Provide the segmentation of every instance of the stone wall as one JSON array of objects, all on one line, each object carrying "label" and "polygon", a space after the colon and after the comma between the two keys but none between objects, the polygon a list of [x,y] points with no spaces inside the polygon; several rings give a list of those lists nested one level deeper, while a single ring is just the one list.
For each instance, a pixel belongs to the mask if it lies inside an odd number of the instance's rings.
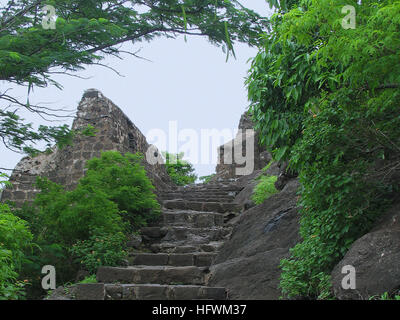
[{"label": "stone wall", "polygon": [[[219,157],[217,166],[216,167],[216,175],[213,179],[213,181],[220,179],[229,179],[241,177],[237,169],[244,168],[246,164],[240,164],[235,161],[235,149],[239,148],[242,154],[242,156],[246,156],[246,142],[254,142],[254,151],[252,155],[248,155],[253,157],[254,161],[254,166],[251,172],[246,173],[246,175],[252,174],[253,171],[259,170],[266,166],[272,158],[270,154],[267,152],[265,147],[259,145],[259,134],[254,131],[252,139],[246,140],[246,130],[254,130],[254,124],[251,119],[250,115],[246,112],[241,117],[239,124],[239,131],[235,139],[221,146],[220,147],[218,153]],[[226,162],[226,158],[232,160]]]},{"label": "stone wall", "polygon": [[[14,188],[3,190],[1,201],[9,200],[13,201],[19,206],[25,201],[30,201],[38,191],[33,187],[37,176],[44,176],[55,182],[63,185],[69,190],[75,187],[78,181],[85,174],[85,162],[94,157],[99,157],[102,151],[116,150],[123,153],[128,152],[134,153],[139,152],[146,154],[150,146],[147,142],[145,137],[126,115],[110,100],[97,90],[91,89],[85,92],[79,105],[76,117],[73,123],[72,129],[86,128],[89,124],[97,129],[96,136],[90,137],[78,135],[74,138],[73,145],[60,150],[54,147],[52,153],[48,154],[44,153],[34,158],[25,157],[16,166],[10,178]],[[167,173],[163,164],[151,165],[144,160],[145,168],[155,187],[157,192],[174,187]],[[154,148],[154,157],[160,157],[159,152]]]}]

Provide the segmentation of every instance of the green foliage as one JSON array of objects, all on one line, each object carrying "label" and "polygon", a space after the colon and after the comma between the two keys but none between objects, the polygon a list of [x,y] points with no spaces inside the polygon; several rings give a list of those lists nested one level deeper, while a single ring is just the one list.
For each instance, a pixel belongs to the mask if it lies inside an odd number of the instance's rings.
[{"label": "green foliage", "polygon": [[273,160],[271,160],[265,167],[261,169],[264,174],[266,173],[273,163]]},{"label": "green foliage", "polygon": [[5,186],[6,187],[12,188],[12,185],[9,181],[5,180],[1,180],[3,179],[7,179],[9,178],[8,175],[5,174],[0,172],[0,189]]},{"label": "green foliage", "polygon": [[107,234],[126,231],[126,222],[130,223],[131,227],[130,231],[134,231],[159,217],[160,207],[153,192],[154,188],[145,171],[141,162],[143,158],[141,155],[128,153],[124,155],[114,151],[102,152],[101,157],[89,160],[86,165],[88,169],[85,175],[79,182],[78,186],[73,191],[65,191],[63,187],[52,182],[47,179],[39,178],[37,184],[41,191],[36,197],[35,204],[39,209],[38,215],[41,225],[46,227],[46,232],[39,235],[52,243],[62,243],[66,245],[71,245],[77,240],[87,240],[89,235],[101,232]]},{"label": "green foliage", "polygon": [[[61,89],[62,85],[54,79],[54,74],[62,73],[69,74],[83,69],[88,65],[102,65],[101,61],[107,56],[122,56],[127,53],[119,46],[126,42],[136,43],[151,40],[163,36],[174,38],[181,34],[190,35],[206,36],[212,44],[221,47],[228,56],[233,53],[233,45],[237,42],[243,42],[252,45],[258,45],[260,32],[268,26],[268,21],[235,1],[221,0],[182,1],[176,0],[149,1],[129,0],[118,1],[114,0],[56,0],[46,1],[46,5],[54,5],[56,17],[55,29],[45,29],[42,25],[43,18],[47,17],[47,12],[42,11],[45,2],[33,0],[18,0],[16,1],[4,1],[0,6],[1,17],[0,28],[0,80],[27,87],[28,98],[26,102],[10,94],[7,88],[0,92],[0,98],[5,104],[37,113],[45,117],[64,115],[66,110],[44,106],[36,106],[29,103],[29,94],[34,87],[46,87],[52,84]],[[71,139],[71,133],[67,126],[52,127],[42,126],[36,131],[31,124],[25,122],[15,111],[0,108],[0,136],[5,145],[15,150],[34,154],[39,151],[34,146],[39,142],[55,141],[63,145]],[[132,56],[137,57],[133,52],[127,52]]]},{"label": "green foliage", "polygon": [[84,279],[78,283],[82,284],[86,284],[97,283],[96,275],[94,274],[89,276],[88,276]]},{"label": "green foliage", "polygon": [[275,187],[275,182],[277,181],[277,177],[275,176],[263,175],[258,178],[259,182],[258,183],[253,190],[252,199],[253,202],[258,205],[262,203],[267,199],[274,194],[278,192],[278,191]]},{"label": "green foliage", "polygon": [[123,156],[119,152],[110,151],[103,152],[100,158],[93,158],[87,162],[87,171],[85,177],[80,180],[80,187],[86,190],[92,190],[103,193],[105,197],[117,205],[120,215],[131,224],[132,228],[131,232],[137,231],[148,223],[157,219],[160,214],[160,206],[154,193],[154,187],[146,174],[145,168],[142,164],[143,156],[138,153],[136,154],[127,153]]},{"label": "green foliage", "polygon": [[15,213],[20,217],[28,220],[35,237],[34,241],[40,246],[27,256],[28,261],[24,265],[23,275],[32,281],[32,295],[37,295],[41,292],[39,280],[34,276],[39,274],[42,266],[48,264],[55,266],[57,271],[57,282],[62,283],[72,280],[80,268],[85,268],[91,272],[96,272],[96,268],[102,265],[118,265],[126,256],[124,249],[126,242],[126,234],[136,232],[149,222],[158,218],[160,214],[160,207],[153,192],[154,188],[142,164],[143,157],[139,154],[129,154],[122,155],[118,152],[111,151],[102,153],[100,158],[94,158],[86,162],[87,171],[74,190],[67,191],[61,186],[44,178],[38,178],[37,186],[41,191],[35,198],[33,205],[26,205]]},{"label": "green foliage", "polygon": [[173,182],[179,186],[183,186],[194,183],[198,177],[194,174],[195,168],[194,170],[193,165],[183,159],[185,153],[176,154],[178,155],[171,154],[167,152],[163,152],[163,156],[165,157],[166,161],[166,167],[167,171]]},{"label": "green foliage", "polygon": [[[400,49],[400,1],[362,1],[362,5],[354,1],[322,1],[300,1],[289,10],[283,10],[273,17],[273,31],[265,37],[265,46],[253,61],[247,82],[252,113],[263,142],[270,148],[276,160],[288,160],[290,169],[298,171],[302,187],[300,191],[301,234],[303,241],[291,249],[291,257],[282,261],[281,289],[286,297],[329,298],[330,274],[333,267],[343,256],[354,241],[368,231],[381,212],[390,204],[392,193],[399,189],[398,175],[400,159],[400,119],[397,114],[400,103],[400,61],[397,54]],[[355,30],[342,28],[341,22],[344,16],[340,11],[346,4],[357,7],[357,26]]]},{"label": "green foliage", "polygon": [[59,243],[66,247],[70,246],[78,240],[83,240],[88,238],[90,234],[96,233],[100,230],[105,233],[109,233],[118,232],[123,230],[122,218],[120,217],[117,204],[109,200],[108,196],[104,191],[97,189],[95,185],[86,188],[80,183],[74,191],[65,191],[63,187],[52,182],[44,178],[38,178],[37,185],[41,192],[36,196],[35,203],[38,209],[37,213],[42,229],[37,235],[39,240],[44,240],[48,243]]},{"label": "green foliage", "polygon": [[85,269],[91,273],[96,273],[98,267],[103,266],[116,266],[121,265],[122,261],[127,258],[127,253],[124,249],[126,241],[126,236],[121,232],[115,234],[101,235],[93,235],[89,240],[79,241],[72,246],[71,252],[76,261],[82,265]]},{"label": "green foliage", "polygon": [[202,181],[202,183],[206,184],[210,182],[211,180],[216,174],[210,174],[212,175],[202,176],[198,178]]},{"label": "green foliage", "polygon": [[50,149],[55,142],[60,149],[72,144],[73,138],[77,135],[93,136],[96,130],[90,125],[83,129],[71,130],[68,125],[65,125],[54,127],[40,125],[36,131],[31,123],[25,123],[23,119],[17,114],[14,112],[2,110],[0,108],[0,136],[3,140],[1,141],[10,149],[19,152],[21,151],[31,156],[37,156],[40,152],[35,146],[36,143],[40,141],[45,143],[47,149]]},{"label": "green foliage", "polygon": [[33,236],[29,230],[27,223],[13,214],[8,206],[4,204],[0,204],[0,300],[12,300],[24,298],[24,289],[25,283],[21,281],[18,281],[18,274],[21,269],[22,265],[25,261],[25,252],[31,248]]},{"label": "green foliage", "polygon": [[371,300],[400,300],[400,295],[396,295],[392,294],[392,295],[387,292],[386,292],[379,296],[379,295],[372,296],[368,299]]}]

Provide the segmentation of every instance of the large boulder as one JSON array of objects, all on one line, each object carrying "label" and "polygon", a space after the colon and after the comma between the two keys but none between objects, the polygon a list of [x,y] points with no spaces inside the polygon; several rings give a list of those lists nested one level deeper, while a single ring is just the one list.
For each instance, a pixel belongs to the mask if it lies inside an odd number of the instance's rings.
[{"label": "large boulder", "polygon": [[281,258],[288,257],[290,248],[294,246],[300,239],[299,234],[299,215],[296,207],[297,195],[299,184],[297,180],[290,180],[281,192],[272,196],[262,204],[243,212],[234,227],[231,237],[221,248],[211,268],[211,274],[207,285],[227,287],[229,299],[279,299],[281,293],[278,287],[281,270],[279,266]]},{"label": "large boulder", "polygon": [[[385,292],[392,293],[400,288],[400,202],[385,213],[370,232],[359,239],[353,244],[345,256],[335,267],[332,272],[332,282],[334,295],[339,299],[368,299],[373,296],[380,295]],[[342,268],[348,265],[354,267],[356,276],[356,289],[344,289],[342,286],[342,281],[346,274],[342,274]]]}]

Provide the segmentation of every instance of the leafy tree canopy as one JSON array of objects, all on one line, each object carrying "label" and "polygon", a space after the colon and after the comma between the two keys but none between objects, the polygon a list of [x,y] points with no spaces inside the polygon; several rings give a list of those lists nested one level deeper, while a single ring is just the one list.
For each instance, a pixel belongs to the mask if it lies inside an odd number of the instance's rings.
[{"label": "leafy tree canopy", "polygon": [[[253,45],[259,44],[259,35],[268,25],[268,21],[245,7],[235,0],[162,0],[158,1],[148,0],[113,1],[83,0],[76,1],[66,0],[49,1],[39,0],[11,0],[0,6],[0,80],[10,83],[26,86],[29,92],[35,86],[44,87],[52,85],[62,88],[53,78],[54,74],[76,72],[88,65],[101,64],[101,60],[110,55],[120,57],[125,53],[137,57],[137,52],[127,52],[121,49],[121,44],[128,42],[134,43],[151,40],[162,36],[173,38],[181,34],[188,35],[206,36],[212,44],[223,47],[228,56],[234,53],[233,43],[241,42]],[[5,145],[15,150],[31,151],[31,145],[38,141],[44,140],[58,141],[70,132],[65,126],[56,128],[41,127],[39,131],[33,130],[31,125],[25,123],[14,111],[0,107],[0,136]],[[6,88],[0,91],[0,100],[9,106],[26,108],[30,111],[39,113],[43,116],[57,116],[60,110],[31,105],[12,96]],[[43,28],[42,21],[47,26],[50,20],[46,20],[49,12],[41,11],[46,4],[54,7],[56,16],[55,29]]]},{"label": "leafy tree canopy", "polygon": [[[400,121],[399,115],[400,95],[400,62],[398,54],[400,50],[400,1],[302,0],[304,1],[282,2],[272,20],[272,32],[266,35],[264,47],[253,60],[247,83],[251,108],[257,128],[261,131],[262,140],[272,151],[276,160],[289,162],[290,168],[298,172],[302,186],[300,199],[301,221],[300,231],[303,241],[293,248],[291,257],[282,261],[282,272],[281,286],[284,294],[291,297],[327,298],[330,294],[330,273],[333,267],[343,256],[354,241],[370,229],[379,214],[391,200],[391,193],[399,189],[400,147]],[[356,9],[356,29],[344,28],[342,8],[349,5]]]}]

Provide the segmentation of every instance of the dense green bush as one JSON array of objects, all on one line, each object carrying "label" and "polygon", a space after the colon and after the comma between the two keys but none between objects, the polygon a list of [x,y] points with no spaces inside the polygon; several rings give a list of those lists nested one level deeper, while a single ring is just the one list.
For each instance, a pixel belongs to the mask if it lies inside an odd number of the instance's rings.
[{"label": "dense green bush", "polygon": [[37,214],[42,231],[37,234],[39,240],[44,240],[48,243],[58,243],[68,247],[73,244],[78,240],[86,240],[91,234],[95,233],[100,229],[105,233],[111,233],[118,232],[123,230],[123,223],[118,208],[117,204],[110,200],[108,194],[95,185],[91,186],[85,186],[80,183],[75,190],[70,191],[66,191],[63,187],[44,178],[38,178],[37,185],[41,191],[36,197],[34,202],[38,211]]},{"label": "dense green bush", "polygon": [[102,153],[100,158],[93,158],[86,163],[87,171],[74,190],[67,191],[61,186],[44,178],[38,178],[37,186],[41,191],[35,198],[33,205],[26,204],[22,209],[16,210],[16,214],[20,217],[28,220],[34,234],[34,241],[41,247],[34,249],[33,253],[27,256],[28,261],[24,266],[23,274],[33,282],[33,295],[37,295],[41,290],[38,276],[42,266],[49,264],[57,268],[57,283],[65,283],[73,280],[78,270],[82,268],[94,273],[100,265],[116,265],[126,258],[125,246],[128,233],[136,232],[149,222],[158,218],[160,214],[160,206],[153,191],[154,187],[149,179],[141,162],[143,158],[140,154],[128,154],[122,155],[118,152],[110,151]]},{"label": "dense green bush", "polygon": [[102,152],[101,158],[93,158],[87,162],[87,166],[88,170],[84,178],[80,179],[80,186],[85,190],[95,190],[104,194],[105,198],[116,204],[119,212],[123,219],[131,224],[132,228],[131,232],[137,231],[140,228],[157,219],[160,215],[160,206],[156,198],[151,180],[147,177],[145,169],[142,163],[143,157],[140,153],[135,154],[127,153],[122,155],[118,152],[110,151]]},{"label": "dense green bush", "polygon": [[0,300],[17,299],[23,298],[25,293],[24,290],[25,283],[19,280],[19,273],[26,259],[25,254],[27,250],[31,249],[33,237],[25,221],[15,216],[7,205],[0,203]]},{"label": "dense green bush", "polygon": [[[273,18],[273,29],[265,38],[265,46],[253,61],[247,82],[252,113],[263,142],[270,148],[276,160],[289,160],[289,168],[298,172],[301,184],[301,196],[299,202],[301,217],[300,231],[303,241],[291,250],[291,257],[282,261],[281,289],[286,297],[328,298],[330,293],[330,272],[355,240],[370,230],[373,223],[390,202],[392,194],[399,186],[398,176],[400,165],[400,119],[398,115],[400,100],[400,61],[397,54],[400,49],[400,1],[362,1],[362,5],[355,1],[339,0],[303,1],[280,2],[285,4]],[[343,29],[342,22],[344,15],[341,11],[345,5],[352,5],[357,8],[357,29]],[[279,2],[269,1],[277,6]]]},{"label": "dense green bush", "polygon": [[120,232],[115,234],[97,235],[92,236],[91,238],[87,240],[79,241],[73,245],[70,251],[75,259],[76,262],[81,264],[88,271],[93,274],[95,274],[99,266],[119,266],[127,256],[125,249],[126,236]]},{"label": "dense green bush", "polygon": [[171,154],[167,152],[163,152],[163,154],[166,159],[166,168],[169,175],[174,183],[179,186],[183,186],[194,183],[198,177],[194,173],[195,169],[194,169],[192,164],[184,160],[183,161],[184,153],[176,154],[178,155]]},{"label": "dense green bush", "polygon": [[39,178],[37,184],[41,191],[36,197],[34,204],[38,211],[37,215],[41,226],[46,229],[45,233],[38,232],[39,236],[51,243],[61,243],[68,246],[79,240],[87,240],[92,234],[114,234],[120,232],[134,232],[160,216],[160,206],[153,191],[154,187],[149,179],[141,162],[143,158],[138,154],[129,154],[122,155],[115,151],[103,152],[100,158],[94,158],[88,161],[86,167],[89,169],[73,191],[65,191],[63,187],[43,178]]}]

